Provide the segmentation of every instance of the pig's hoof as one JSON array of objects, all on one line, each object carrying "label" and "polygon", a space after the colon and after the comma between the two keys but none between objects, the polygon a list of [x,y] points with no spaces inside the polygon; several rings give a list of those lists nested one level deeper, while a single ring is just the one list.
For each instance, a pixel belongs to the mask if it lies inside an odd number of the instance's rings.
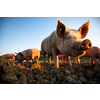
[{"label": "pig's hoof", "polygon": [[78,62],[78,64],[81,64],[81,62]]},{"label": "pig's hoof", "polygon": [[71,68],[72,64],[71,63],[68,64]]},{"label": "pig's hoof", "polygon": [[98,67],[98,64],[96,64],[94,68],[95,71]]},{"label": "pig's hoof", "polygon": [[55,66],[55,68],[59,68],[59,66]]},{"label": "pig's hoof", "polygon": [[51,64],[51,62],[48,62],[48,64]]},{"label": "pig's hoof", "polygon": [[71,64],[76,64],[76,62],[74,62]]},{"label": "pig's hoof", "polygon": [[43,62],[43,64],[46,64],[46,62]]}]

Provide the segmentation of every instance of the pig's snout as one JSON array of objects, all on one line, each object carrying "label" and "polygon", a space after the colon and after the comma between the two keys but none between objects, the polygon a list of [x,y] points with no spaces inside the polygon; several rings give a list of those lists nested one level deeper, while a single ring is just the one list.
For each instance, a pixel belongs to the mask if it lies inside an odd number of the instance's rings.
[{"label": "pig's snout", "polygon": [[80,49],[84,50],[88,50],[92,48],[92,44],[90,40],[88,39],[87,39],[83,41],[80,46]]}]

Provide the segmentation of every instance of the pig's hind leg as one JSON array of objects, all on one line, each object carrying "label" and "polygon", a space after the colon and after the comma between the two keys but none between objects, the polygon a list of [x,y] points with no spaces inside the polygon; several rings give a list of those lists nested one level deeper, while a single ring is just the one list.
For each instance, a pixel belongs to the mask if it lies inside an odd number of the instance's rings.
[{"label": "pig's hind leg", "polygon": [[46,62],[46,52],[44,51],[42,52],[44,60],[44,65]]},{"label": "pig's hind leg", "polygon": [[32,55],[32,59],[33,63],[35,62],[34,57],[34,55]]}]

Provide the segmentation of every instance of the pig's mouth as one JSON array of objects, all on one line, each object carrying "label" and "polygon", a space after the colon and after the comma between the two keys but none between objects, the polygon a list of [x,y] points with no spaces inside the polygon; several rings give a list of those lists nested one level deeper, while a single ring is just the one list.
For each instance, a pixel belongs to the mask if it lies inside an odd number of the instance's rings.
[{"label": "pig's mouth", "polygon": [[73,57],[78,57],[76,56],[83,55],[85,52],[85,50],[78,49],[74,47],[73,48],[72,47],[68,53],[68,50],[65,54],[65,55]]},{"label": "pig's mouth", "polygon": [[77,49],[73,48],[73,51],[76,52],[83,52],[85,50],[79,49]]},{"label": "pig's mouth", "polygon": [[77,50],[74,46],[73,49],[74,57],[84,54],[86,50],[78,49]]}]

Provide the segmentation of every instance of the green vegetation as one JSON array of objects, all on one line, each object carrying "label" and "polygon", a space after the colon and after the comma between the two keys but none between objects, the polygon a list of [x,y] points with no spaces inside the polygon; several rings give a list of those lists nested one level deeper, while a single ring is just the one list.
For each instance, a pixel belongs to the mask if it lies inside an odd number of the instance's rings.
[{"label": "green vegetation", "polygon": [[[82,61],[86,60],[88,62],[92,61],[90,59],[90,57],[85,57],[87,58],[80,58],[81,62]],[[39,61],[43,62],[44,60],[43,55],[41,55],[39,59]],[[48,61],[48,56],[46,54],[46,61]],[[52,58],[51,56],[51,61],[54,62],[53,56]],[[73,60],[72,56],[70,59],[71,63]]]},{"label": "green vegetation", "polygon": [[[40,62],[44,61],[43,55],[41,55],[39,59],[39,61],[42,61]],[[46,61],[48,61],[48,56],[46,54]],[[52,58],[51,56],[51,61],[54,62],[53,56]]]}]

